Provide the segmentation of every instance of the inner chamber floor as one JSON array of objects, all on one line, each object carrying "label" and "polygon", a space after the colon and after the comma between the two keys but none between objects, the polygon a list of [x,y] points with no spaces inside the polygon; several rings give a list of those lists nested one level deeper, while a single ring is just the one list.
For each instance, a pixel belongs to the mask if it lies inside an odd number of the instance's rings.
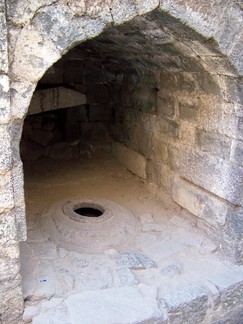
[{"label": "inner chamber floor", "polygon": [[[21,242],[21,273],[23,281],[23,292],[25,300],[25,311],[23,317],[25,323],[31,322],[35,324],[52,323],[78,324],[161,323],[220,323],[228,318],[234,318],[234,323],[239,323],[242,309],[237,298],[242,295],[243,267],[232,265],[218,255],[217,248],[190,220],[180,217],[180,211],[168,203],[167,205],[152,194],[145,182],[129,172],[110,157],[98,159],[63,161],[45,159],[25,164],[25,192],[28,234],[27,242]],[[40,216],[44,210],[58,201],[73,198],[71,197],[107,199],[120,205],[131,211],[137,219],[138,225],[134,233],[134,241],[127,247],[111,247],[99,253],[78,252],[61,248],[51,237],[47,237],[40,227]]]}]

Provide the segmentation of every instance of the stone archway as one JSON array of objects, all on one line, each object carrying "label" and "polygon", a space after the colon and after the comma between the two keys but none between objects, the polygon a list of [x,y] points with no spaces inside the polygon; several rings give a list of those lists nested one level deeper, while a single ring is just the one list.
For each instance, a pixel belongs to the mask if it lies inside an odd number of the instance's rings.
[{"label": "stone archway", "polygon": [[[182,89],[178,90],[190,92],[192,76],[204,75],[197,82],[199,89],[206,93],[201,97],[209,95],[204,102],[199,102],[204,106],[199,121],[193,129],[189,120],[195,112],[193,99],[191,105],[181,103],[179,111],[184,122],[184,143],[179,143],[183,148],[180,152],[180,170],[175,176],[173,184],[169,185],[173,199],[182,206],[197,216],[204,227],[208,228],[209,233],[222,242],[227,253],[233,256],[235,262],[242,261],[240,241],[241,231],[240,227],[242,211],[241,205],[242,183],[242,165],[239,156],[242,151],[242,120],[238,77],[241,70],[240,53],[240,26],[232,16],[240,17],[240,9],[237,3],[227,5],[222,8],[219,3],[211,5],[207,0],[202,4],[191,1],[184,4],[179,1],[168,1],[164,3],[157,1],[138,1],[121,3],[118,1],[108,2],[83,3],[56,1],[47,1],[42,5],[9,2],[7,14],[9,35],[9,72],[11,91],[11,110],[4,115],[3,137],[6,144],[7,159],[3,163],[3,170],[8,170],[4,184],[4,192],[9,184],[9,190],[4,201],[3,211],[14,209],[12,224],[14,230],[13,245],[16,251],[13,258],[16,268],[12,273],[13,286],[20,287],[21,283],[18,268],[18,240],[25,240],[25,218],[22,173],[22,167],[19,157],[18,148],[21,135],[23,118],[27,112],[32,95],[38,81],[49,67],[74,46],[98,35],[107,27],[118,26],[136,17],[139,26],[148,27],[146,33],[155,38],[172,37],[172,45],[164,55],[164,67],[169,66],[168,70],[160,76],[160,81],[167,91],[182,85]],[[163,126],[170,136],[176,135],[178,123],[169,114],[169,110],[162,113],[168,117]],[[5,316],[7,319],[12,307],[21,311],[21,293],[19,289],[19,295],[10,297],[6,293],[6,300],[12,300]],[[187,58],[179,68],[183,70],[174,78],[174,74],[177,69],[175,57],[177,54]],[[150,173],[152,182],[156,177],[156,166],[152,164]],[[193,143],[190,131],[196,129],[197,143]],[[210,227],[204,217],[204,213],[213,217]],[[142,69],[145,61],[134,64],[137,70]],[[91,41],[92,46],[99,49],[99,44]],[[223,148],[215,153],[215,144]],[[145,21],[142,15],[150,12]],[[188,205],[185,196],[191,198]],[[133,25],[128,23],[128,31]],[[153,33],[156,29],[160,36]],[[175,90],[174,97],[178,95]],[[157,69],[156,63],[153,69]],[[150,123],[154,121],[152,116]],[[194,184],[188,186],[188,182]],[[168,11],[169,15],[163,12]]]}]

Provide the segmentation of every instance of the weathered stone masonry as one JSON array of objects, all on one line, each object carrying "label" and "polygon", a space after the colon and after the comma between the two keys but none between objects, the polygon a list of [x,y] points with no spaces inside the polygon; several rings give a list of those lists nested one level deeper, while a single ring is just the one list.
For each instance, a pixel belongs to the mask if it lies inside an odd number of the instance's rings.
[{"label": "weathered stone masonry", "polygon": [[[79,122],[92,123],[97,122],[105,124],[114,143],[114,151],[132,171],[136,172],[134,164],[140,163],[138,175],[155,184],[158,189],[168,192],[173,200],[196,217],[198,226],[202,227],[220,244],[224,253],[237,263],[242,263],[242,166],[243,139],[242,82],[240,76],[243,70],[241,54],[242,46],[242,11],[238,1],[146,1],[54,1],[50,0],[32,1],[16,1],[0,2],[0,52],[0,109],[1,134],[0,157],[0,223],[0,243],[1,247],[0,278],[1,305],[0,312],[3,322],[19,322],[18,317],[22,310],[21,283],[19,272],[19,253],[18,242],[26,239],[22,165],[19,155],[19,146],[24,118],[27,113],[31,98],[39,80],[49,68],[74,46],[78,45],[78,55],[66,61],[66,71],[76,70],[85,60],[81,53],[88,52],[93,61],[89,67],[80,70],[80,76],[64,74],[64,80],[57,86],[68,84],[68,88],[86,94],[89,106],[89,119]],[[109,107],[105,120],[95,121],[103,106]],[[91,93],[103,93],[108,90],[108,99],[90,97]],[[93,73],[100,67],[99,72],[94,83]],[[70,134],[70,142],[76,139],[75,134]],[[88,71],[91,76],[91,82],[87,82]],[[132,159],[125,159],[123,152]],[[46,85],[50,80],[46,80],[42,80]]]}]

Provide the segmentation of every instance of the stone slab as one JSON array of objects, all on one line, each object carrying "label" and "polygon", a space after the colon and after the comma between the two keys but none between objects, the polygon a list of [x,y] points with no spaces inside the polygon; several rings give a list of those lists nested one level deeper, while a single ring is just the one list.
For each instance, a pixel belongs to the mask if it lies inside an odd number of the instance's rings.
[{"label": "stone slab", "polygon": [[229,159],[230,153],[231,143],[231,139],[227,136],[218,133],[206,131],[202,129],[197,129],[197,133],[196,135],[197,139],[197,143],[201,150],[206,152],[210,152],[212,155],[216,155],[224,159]]},{"label": "stone slab", "polygon": [[103,290],[89,291],[68,297],[65,302],[66,303],[70,318],[72,323],[93,324],[116,324],[139,323],[154,322],[160,318],[161,314],[156,301],[156,290],[155,288],[140,284],[138,288],[132,287],[125,287],[105,289]]},{"label": "stone slab", "polygon": [[113,146],[113,150],[114,154],[120,163],[125,166],[128,170],[140,177],[144,179],[146,179],[146,161],[145,157],[138,153],[128,148],[121,144],[114,141]]},{"label": "stone slab", "polygon": [[152,260],[143,254],[139,252],[133,251],[135,252],[127,252],[122,254],[117,258],[116,262],[119,267],[126,267],[133,270],[140,270],[145,269],[156,268],[158,267],[156,263]]},{"label": "stone slab", "polygon": [[116,269],[116,272],[119,278],[121,286],[129,286],[136,285],[140,282],[138,280],[132,272],[132,271],[125,267],[121,267]]},{"label": "stone slab", "polygon": [[[10,122],[10,105],[9,86],[9,77],[6,75],[0,75],[0,122],[3,123],[7,123],[9,120]],[[1,50],[0,48],[0,52],[1,54]],[[1,42],[1,38],[0,40]],[[1,65],[1,61],[0,63]]]},{"label": "stone slab", "polygon": [[56,87],[48,89],[36,90],[33,96],[29,108],[29,114],[36,114],[42,112],[49,111],[57,109],[72,107],[81,105],[86,104],[86,96],[78,91],[67,88],[62,86],[60,87]]},{"label": "stone slab", "polygon": [[189,284],[185,286],[178,289],[171,293],[163,295],[163,299],[167,307],[170,323],[203,323],[207,313],[208,307],[208,297],[206,291],[201,287],[194,284]]},{"label": "stone slab", "polygon": [[184,180],[177,176],[174,181],[172,192],[172,197],[178,204],[192,213],[198,217],[203,219],[210,224],[216,226],[225,224],[228,208],[227,204],[206,191],[201,189],[189,182]]},{"label": "stone slab", "polygon": [[235,166],[229,162],[222,159],[218,158],[193,150],[184,148],[181,153],[180,160],[180,168],[179,172],[180,176],[184,178],[226,200],[233,204],[237,205],[242,203],[243,179],[243,168]]}]

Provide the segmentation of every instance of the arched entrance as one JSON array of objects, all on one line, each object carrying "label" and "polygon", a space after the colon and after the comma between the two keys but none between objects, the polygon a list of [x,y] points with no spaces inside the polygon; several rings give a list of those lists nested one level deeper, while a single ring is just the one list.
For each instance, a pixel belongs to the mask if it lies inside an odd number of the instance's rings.
[{"label": "arched entrance", "polygon": [[[239,156],[242,149],[241,139],[242,117],[240,112],[238,75],[239,61],[237,54],[237,27],[229,42],[227,37],[226,16],[238,12],[235,6],[227,7],[220,21],[225,21],[223,32],[212,32],[218,23],[218,9],[216,5],[210,13],[205,12],[205,6],[194,7],[188,2],[186,10],[181,4],[169,3],[153,11],[159,5],[157,1],[146,4],[142,1],[135,4],[123,5],[117,3],[87,6],[57,2],[38,8],[27,10],[21,19],[15,16],[16,8],[14,4],[10,5],[9,16],[10,50],[12,117],[15,121],[11,137],[13,152],[18,147],[21,134],[21,125],[37,82],[49,67],[71,48],[80,43],[101,33],[105,27],[114,23],[119,25],[133,18],[127,25],[109,28],[99,37],[87,42],[91,51],[107,56],[112,52],[125,76],[119,84],[125,118],[123,125],[117,119],[113,126],[113,135],[119,143],[118,130],[122,132],[122,141],[127,147],[143,156],[143,177],[169,193],[173,200],[197,217],[199,222],[216,240],[221,242],[224,250],[238,263],[241,259],[240,233],[241,215],[242,171]],[[25,239],[23,190],[21,182],[22,174],[21,163],[17,152],[14,158],[15,167],[12,171],[13,191],[13,204],[18,212],[16,218],[19,228],[19,239]],[[187,15],[189,7],[197,13],[196,17]],[[118,156],[124,147],[117,143],[116,150]],[[178,18],[197,30],[197,32],[182,24]],[[162,12],[167,9],[176,19]],[[137,143],[132,142],[133,136],[137,137]],[[135,129],[139,131],[137,135],[133,133]],[[155,108],[154,101],[156,96],[157,102]],[[127,44],[132,44],[128,51]],[[152,13],[143,16],[147,11]]]}]

